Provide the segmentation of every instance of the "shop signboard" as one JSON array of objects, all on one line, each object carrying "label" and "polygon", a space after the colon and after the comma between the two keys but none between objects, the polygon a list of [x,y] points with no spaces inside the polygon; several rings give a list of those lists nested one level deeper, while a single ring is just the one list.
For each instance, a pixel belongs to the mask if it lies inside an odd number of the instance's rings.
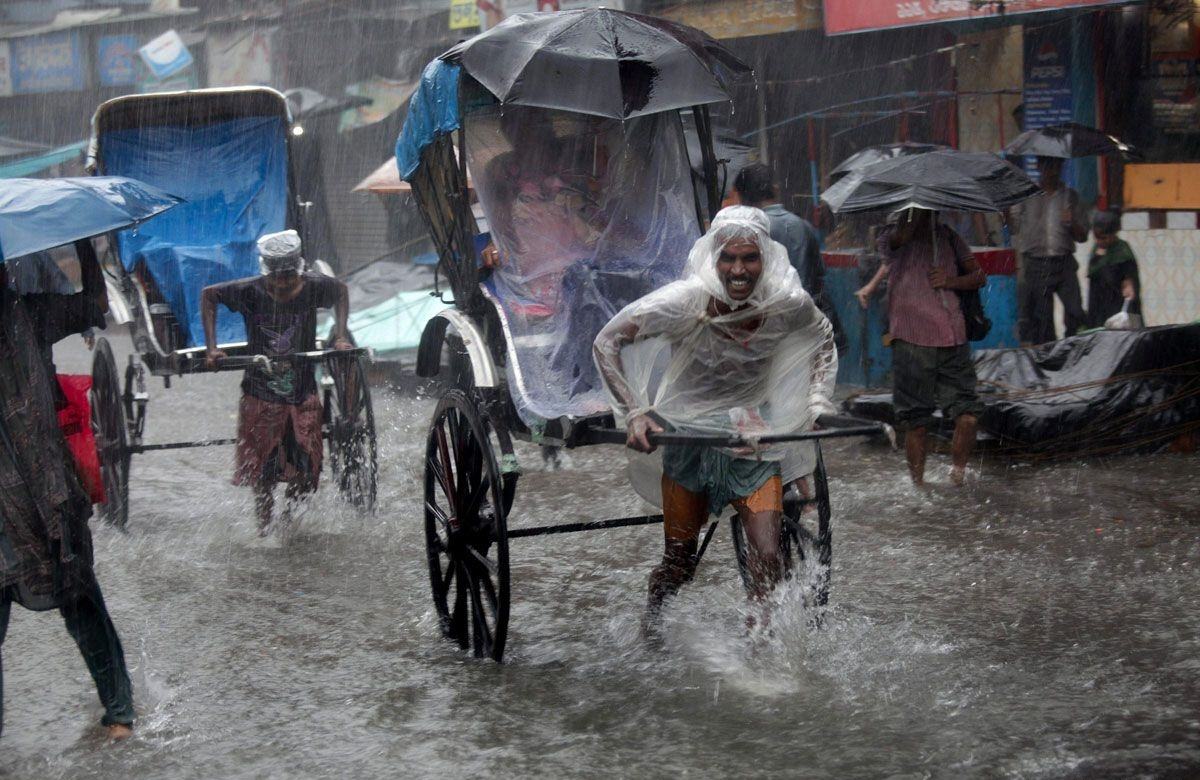
[{"label": "shop signboard", "polygon": [[175,30],[168,30],[137,50],[152,75],[157,79],[162,80],[181,72],[192,64],[193,58],[181,38]]},{"label": "shop signboard", "polygon": [[[1061,28],[1048,28],[1026,27],[1024,39],[1024,75],[1023,98],[1024,129],[1029,130],[1073,121],[1074,115],[1071,68],[1072,48],[1070,36],[1062,34]],[[1026,160],[1027,171],[1036,178],[1036,169],[1032,160]]]},{"label": "shop signboard", "polygon": [[136,62],[138,46],[137,35],[111,35],[99,37],[97,41],[96,60],[96,67],[100,85],[106,87],[125,86],[137,83],[137,71]]},{"label": "shop signboard", "polygon": [[450,0],[449,19],[449,30],[473,30],[478,28],[480,24],[480,12],[476,0]]},{"label": "shop signboard", "polygon": [[213,87],[253,85],[269,86],[273,85],[273,54],[275,29],[237,28],[224,32],[210,31],[208,38],[208,86]]},{"label": "shop signboard", "polygon": [[624,0],[477,0],[480,24],[483,30],[491,28],[509,16],[520,13],[545,12],[586,8],[603,7],[614,10],[624,10]]},{"label": "shop signboard", "polygon": [[11,76],[11,50],[8,40],[0,40],[0,96],[11,96],[13,93],[13,88]]},{"label": "shop signboard", "polygon": [[1190,58],[1164,58],[1152,61],[1151,70],[1153,77],[1153,114],[1155,127],[1165,133],[1175,135],[1200,133],[1200,83],[1197,72],[1197,60]]},{"label": "shop signboard", "polygon": [[950,21],[957,21],[1058,10],[1080,7],[1118,4],[1127,0],[1008,0],[995,2],[972,0],[824,0],[825,31],[831,35]]},{"label": "shop signboard", "polygon": [[76,31],[65,31],[57,33],[11,39],[11,69],[12,91],[16,94],[26,94],[84,90],[86,83],[85,58],[80,34]]}]

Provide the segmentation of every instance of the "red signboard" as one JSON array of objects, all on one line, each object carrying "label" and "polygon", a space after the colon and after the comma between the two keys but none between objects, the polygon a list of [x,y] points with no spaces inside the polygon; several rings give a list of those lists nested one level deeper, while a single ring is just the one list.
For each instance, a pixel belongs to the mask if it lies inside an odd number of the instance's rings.
[{"label": "red signboard", "polygon": [[870,0],[824,0],[825,31],[830,35],[949,21],[976,19],[1090,6],[1117,4],[1129,0],[1003,0]]}]

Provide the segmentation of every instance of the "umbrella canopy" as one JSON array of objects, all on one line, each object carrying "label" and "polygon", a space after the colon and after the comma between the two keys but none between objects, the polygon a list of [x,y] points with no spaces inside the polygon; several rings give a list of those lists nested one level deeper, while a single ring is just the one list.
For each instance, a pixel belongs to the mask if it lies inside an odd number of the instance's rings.
[{"label": "umbrella canopy", "polygon": [[[367,191],[379,194],[410,193],[412,185],[400,178],[398,163],[394,155],[356,184],[352,191]],[[473,179],[468,175],[468,188],[473,189]]]},{"label": "umbrella canopy", "polygon": [[861,170],[869,166],[882,161],[904,156],[908,156],[950,148],[943,145],[928,143],[905,142],[873,146],[863,149],[849,156],[830,172],[830,178],[835,179],[852,172]]},{"label": "umbrella canopy", "polygon": [[181,199],[136,180],[122,176],[47,179],[9,179],[0,184],[0,259],[19,257],[111,231],[130,227],[148,219],[180,203]]},{"label": "umbrella canopy", "polygon": [[287,90],[283,93],[294,121],[305,120],[371,104],[373,100],[369,97],[345,95],[330,97],[308,87],[300,87]]},{"label": "umbrella canopy", "polygon": [[514,15],[495,27],[452,48],[441,59],[459,64],[503,103],[565,110],[620,119],[728,100],[727,82],[732,76],[750,72],[750,68],[707,34],[686,26],[656,18],[602,8]]},{"label": "umbrella canopy", "polygon": [[1133,147],[1102,131],[1075,123],[1067,123],[1026,131],[1018,136],[1004,148],[1004,153],[1011,156],[1023,155],[1062,158],[1072,158],[1119,153],[1130,156],[1138,155]]},{"label": "umbrella canopy", "polygon": [[935,210],[1000,211],[1038,193],[1039,187],[1016,166],[990,153],[967,153],[954,150],[940,150],[922,154],[900,157],[876,163],[860,171],[849,173],[822,194],[822,198],[836,214],[884,209],[892,210],[911,207]]}]

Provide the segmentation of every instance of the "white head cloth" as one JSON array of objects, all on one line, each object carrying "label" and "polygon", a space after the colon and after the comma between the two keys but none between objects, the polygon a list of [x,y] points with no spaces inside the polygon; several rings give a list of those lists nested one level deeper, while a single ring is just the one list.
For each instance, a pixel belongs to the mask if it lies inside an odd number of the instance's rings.
[{"label": "white head cloth", "polygon": [[300,273],[303,269],[303,260],[301,256],[302,245],[300,236],[295,230],[290,229],[263,235],[256,242],[258,252],[260,259],[260,270],[264,275],[287,270],[295,270]]},{"label": "white head cloth", "polygon": [[[720,210],[707,233],[693,244],[682,278],[627,306],[600,332],[595,343],[596,360],[618,421],[650,411],[676,430],[701,434],[755,437],[809,430],[818,414],[834,412],[831,398],[838,365],[831,326],[802,286],[783,246],[769,237],[769,218],[760,209],[737,205]],[[742,301],[731,300],[716,267],[722,250],[732,242],[751,242],[759,246],[763,269],[749,297]],[[757,457],[780,460],[804,461],[792,468],[806,474],[815,455],[811,446],[786,445],[760,448]]]}]

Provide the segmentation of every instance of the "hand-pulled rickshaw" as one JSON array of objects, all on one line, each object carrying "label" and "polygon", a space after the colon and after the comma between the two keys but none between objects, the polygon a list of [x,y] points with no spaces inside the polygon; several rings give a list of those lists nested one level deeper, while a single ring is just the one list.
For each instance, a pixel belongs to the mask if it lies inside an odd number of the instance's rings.
[{"label": "hand-pulled rickshaw", "polygon": [[[430,378],[451,367],[427,435],[424,480],[424,529],[432,595],[443,635],[480,657],[503,658],[510,604],[509,541],[517,538],[660,523],[662,514],[509,529],[519,475],[514,438],[548,448],[626,442],[604,395],[591,354],[598,330],[622,307],[680,277],[687,252],[722,200],[709,105],[729,100],[725,79],[748,69],[712,39],[696,30],[649,17],[602,10],[520,15],[452,49],[426,67],[397,146],[397,159],[439,252],[438,269],[454,305],[428,322],[418,353],[418,374]],[[823,417],[822,429],[773,437],[780,441],[811,440],[815,453],[811,496],[788,492],[782,545],[789,570],[812,566],[819,604],[827,599],[832,548],[829,490],[818,439],[879,433],[880,426]],[[675,432],[657,435],[656,443],[738,446],[747,440]],[[681,117],[690,113],[700,141],[700,178],[691,174]],[[747,577],[745,533],[736,518],[730,522],[740,571]],[[480,267],[486,253],[501,258],[495,270]],[[717,526],[710,523],[697,555],[702,555]],[[487,223],[472,216],[473,193]]]},{"label": "hand-pulled rickshaw", "polygon": [[[290,121],[286,99],[273,89],[250,87],[125,96],[106,101],[95,112],[89,162],[97,174],[127,176],[152,184],[184,199],[171,213],[137,229],[117,232],[110,247],[117,261],[108,263],[110,302],[130,328],[134,349],[122,378],[107,340],[97,340],[92,372],[93,422],[108,501],[100,512],[107,522],[124,527],[128,518],[128,488],[132,455],[151,451],[232,444],[229,438],[146,444],[147,375],[161,377],[169,388],[171,376],[207,372],[199,296],[204,286],[259,273],[255,242],[260,235],[293,227],[303,232],[303,205],[296,197],[296,174],[289,153]],[[343,497],[355,506],[371,510],[376,496],[376,437],[371,399],[364,369],[365,350],[336,351],[327,349],[270,356],[248,354],[243,323],[232,312],[220,311],[217,326],[218,346],[229,356],[216,370],[241,370],[254,363],[303,362],[318,364],[323,406],[323,433],[334,479]]]}]

